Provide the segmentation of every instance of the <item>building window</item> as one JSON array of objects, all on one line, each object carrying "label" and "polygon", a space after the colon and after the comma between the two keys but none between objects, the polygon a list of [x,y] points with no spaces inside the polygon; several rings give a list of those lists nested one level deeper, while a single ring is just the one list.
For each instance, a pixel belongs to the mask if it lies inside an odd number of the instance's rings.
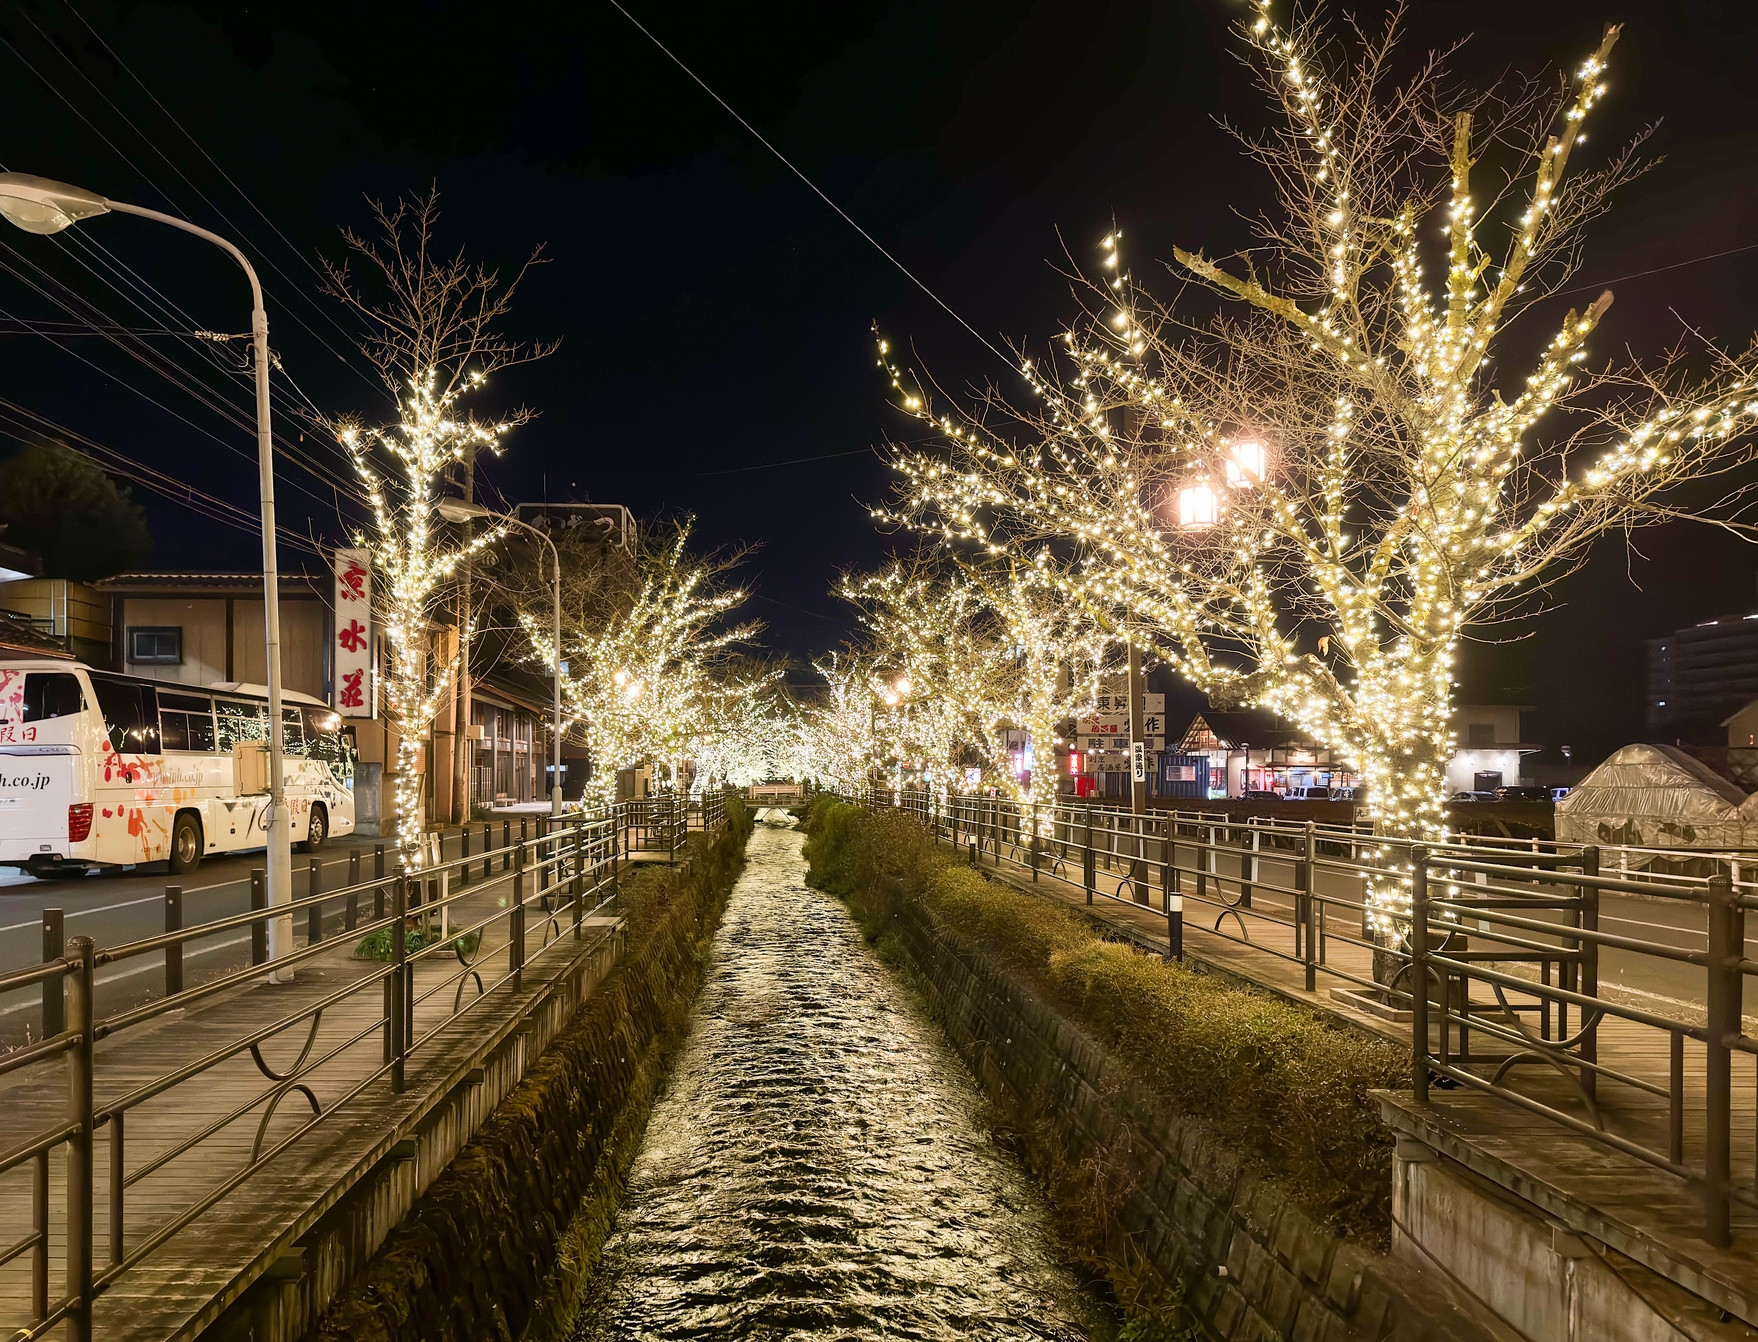
[{"label": "building window", "polygon": [[181,627],[145,627],[135,626],[127,628],[128,644],[128,662],[138,664],[178,664],[182,663],[181,646]]},{"label": "building window", "polygon": [[1468,724],[1467,730],[1468,734],[1467,741],[1469,746],[1478,747],[1490,746],[1495,744],[1495,723],[1472,722]]}]

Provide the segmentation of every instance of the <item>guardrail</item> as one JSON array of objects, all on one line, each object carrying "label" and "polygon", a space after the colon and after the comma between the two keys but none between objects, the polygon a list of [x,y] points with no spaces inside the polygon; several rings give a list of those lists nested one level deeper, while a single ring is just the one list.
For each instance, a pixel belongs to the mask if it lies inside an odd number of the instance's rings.
[{"label": "guardrail", "polygon": [[[91,1338],[92,1303],[280,1155],[307,1141],[347,1102],[376,1086],[403,1093],[409,1064],[448,1031],[477,1018],[503,986],[519,992],[533,937],[581,940],[587,920],[613,904],[630,830],[643,827],[671,842],[671,857],[683,843],[684,808],[668,799],[658,808],[625,803],[602,813],[545,817],[484,824],[477,854],[465,829],[461,857],[386,875],[382,845],[375,853],[373,876],[360,880],[360,853],[351,855],[349,883],[325,892],[318,862],[311,863],[309,894],[284,905],[266,906],[260,871],[253,873],[250,911],[182,927],[180,887],[166,888],[166,932],[108,948],[79,935],[62,941],[60,916],[46,920],[44,963],[0,976],[0,994],[41,986],[43,1037],[0,1058],[0,1078],[58,1067],[66,1071],[66,1101],[57,1117],[25,1135],[15,1108],[6,1122],[0,1177],[29,1170],[30,1232],[0,1250],[0,1269],[28,1256],[31,1303],[28,1322],[11,1336],[25,1342],[63,1325],[74,1342]],[[338,935],[354,943],[383,933],[385,960],[284,1014],[248,1025],[205,1052],[116,1094],[94,1098],[112,1050],[98,1057],[93,1048],[235,988],[293,974],[338,950]],[[126,1135],[131,1113],[212,1077],[216,1069],[248,1054],[264,1084],[169,1145],[132,1165]],[[253,1118],[256,1126],[248,1158],[168,1214],[161,1194],[152,1201],[152,1231],[129,1246],[130,1189],[175,1162],[213,1162],[211,1138]],[[104,966],[155,957],[164,960],[163,996],[101,1018],[94,1006],[95,973]],[[246,927],[252,936],[251,964],[190,988],[183,985],[183,951],[190,941]],[[304,924],[306,945],[270,962],[266,927],[278,918]],[[58,1294],[51,1285],[53,1173],[62,1185],[64,1278]],[[311,1111],[289,1134],[270,1138],[271,1119],[290,1097]],[[262,1046],[287,1034],[299,1042],[292,1063],[271,1067]],[[342,1019],[353,1009],[348,1033],[315,1051],[324,1014]],[[725,819],[723,799],[702,809],[702,827],[716,829]],[[99,1198],[107,1209],[107,1243],[94,1243]],[[107,1170],[94,1164],[94,1137],[107,1137]],[[320,1079],[342,1087],[325,1105],[316,1098]],[[360,1054],[377,1036],[379,1053],[362,1068]],[[425,1008],[426,1027],[417,1032],[417,1008]]]},{"label": "guardrail", "polygon": [[[1074,801],[1041,808],[1004,798],[876,788],[850,802],[904,811],[977,862],[1010,863],[1037,882],[1044,873],[1083,887],[1087,904],[1110,900],[1162,913],[1169,956],[1183,958],[1186,917],[1248,955],[1293,967],[1299,986],[1316,993],[1323,978],[1389,1017],[1409,1021],[1414,1098],[1428,1104],[1431,1084],[1469,1087],[1680,1178],[1702,1199],[1704,1238],[1718,1247],[1730,1244],[1732,1206],[1758,1207],[1754,1187],[1735,1177],[1736,1166],[1751,1169],[1758,1149],[1735,1161],[1733,1055],[1758,1053],[1742,1012],[1745,980],[1758,972],[1745,950],[1745,914],[1758,906],[1754,855],[1467,837],[1429,844],[1373,835],[1367,828],[1187,811],[1131,811]],[[1677,934],[1702,941],[1702,950],[1602,930],[1600,903],[1605,894],[1643,896],[1689,912]],[[1603,987],[1600,972],[1607,953],[1625,969],[1665,965],[1686,970],[1691,986],[1673,1007]],[[1645,1039],[1665,1036],[1665,1067],[1645,1066]],[[1370,899],[1373,890],[1400,892],[1409,902]],[[1559,1079],[1550,1085],[1517,1083],[1528,1073]],[[1703,1090],[1687,1085],[1702,1064]]]}]

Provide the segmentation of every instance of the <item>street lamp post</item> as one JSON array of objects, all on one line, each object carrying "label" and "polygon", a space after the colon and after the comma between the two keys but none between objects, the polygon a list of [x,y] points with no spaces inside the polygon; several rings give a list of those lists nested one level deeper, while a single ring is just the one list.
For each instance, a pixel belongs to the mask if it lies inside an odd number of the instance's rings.
[{"label": "street lamp post", "polygon": [[[86,218],[109,212],[137,215],[200,237],[225,251],[246,272],[253,298],[251,329],[254,350],[267,670],[270,720],[269,758],[269,824],[267,838],[267,894],[270,907],[291,902],[290,816],[285,800],[283,761],[284,747],[278,577],[269,384],[268,325],[260,282],[252,266],[236,246],[224,238],[176,216],[113,200],[71,185],[20,173],[0,173],[0,215],[25,231],[38,234],[57,233]],[[276,918],[269,923],[269,954],[272,962],[292,952],[292,918]]]},{"label": "street lamp post", "polygon": [[545,531],[510,514],[500,514],[485,506],[458,499],[446,498],[436,503],[436,510],[442,518],[456,523],[474,519],[486,519],[518,526],[539,537],[551,550],[553,566],[552,592],[553,596],[552,633],[555,663],[553,677],[551,814],[558,817],[563,813],[561,750],[562,729],[561,722],[561,581],[559,551]]}]

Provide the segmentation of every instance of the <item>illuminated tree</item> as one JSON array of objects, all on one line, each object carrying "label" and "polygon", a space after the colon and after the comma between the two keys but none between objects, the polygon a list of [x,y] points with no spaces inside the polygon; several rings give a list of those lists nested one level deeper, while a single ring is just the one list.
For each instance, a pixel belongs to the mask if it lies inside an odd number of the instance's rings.
[{"label": "illuminated tree", "polygon": [[[617,773],[645,763],[664,767],[674,788],[679,787],[692,738],[724,708],[726,700],[756,692],[727,674],[739,645],[749,642],[761,628],[755,622],[726,626],[724,617],[744,600],[744,591],[721,586],[721,576],[739,562],[740,555],[698,557],[689,552],[690,523],[684,522],[668,537],[642,544],[629,590],[564,610],[562,640],[564,712],[585,735],[594,766],[585,794],[599,804],[614,800]],[[548,607],[517,612],[536,661],[548,670],[556,664]]]},{"label": "illuminated tree", "polygon": [[547,354],[554,346],[515,344],[497,330],[527,269],[539,259],[535,251],[511,282],[503,283],[497,272],[467,262],[461,250],[447,260],[434,253],[438,192],[391,206],[372,204],[382,235],[376,243],[344,228],[346,247],[371,278],[371,294],[356,284],[347,263],[325,262],[327,288],[362,320],[367,330],[361,346],[378,371],[396,406],[395,422],[375,428],[350,417],[331,424],[351,460],[372,513],[371,527],[354,538],[373,554],[375,617],[387,643],[388,661],[380,683],[397,733],[396,834],[405,863],[419,866],[424,813],[419,746],[447,695],[452,668],[432,654],[433,632],[460,562],[500,537],[502,528],[485,529],[465,544],[449,543],[435,511],[447,468],[481,449],[498,453],[507,432],[531,417],[525,410],[479,419],[467,406],[494,371]]},{"label": "illuminated tree", "polygon": [[878,733],[878,697],[873,690],[879,672],[865,649],[848,648],[812,665],[825,682],[820,696],[796,706],[791,715],[794,762],[787,774],[847,793],[860,793],[871,783],[874,771],[887,757]]},{"label": "illuminated tree", "polygon": [[967,767],[977,766],[990,774],[1007,772],[1008,761],[999,730],[1015,703],[1016,664],[1001,642],[997,622],[980,588],[964,574],[941,575],[924,563],[896,564],[879,574],[844,581],[842,595],[859,607],[869,632],[878,737],[905,777],[913,772],[926,785],[942,792],[955,785]]},{"label": "illuminated tree", "polygon": [[[1026,556],[1049,542],[1072,560],[1065,588],[1145,629],[1164,658],[1221,707],[1264,705],[1358,762],[1377,833],[1424,840],[1441,836],[1456,648],[1467,632],[1531,612],[1540,593],[1583,561],[1596,538],[1687,513],[1703,482],[1749,463],[1756,350],[1733,356],[1709,348],[1589,369],[1585,347],[1610,310],[1611,293],[1560,317],[1554,301],[1578,265],[1583,228],[1639,169],[1628,149],[1588,172],[1573,166],[1619,30],[1614,28],[1559,88],[1452,100],[1434,58],[1401,86],[1390,82],[1396,25],[1352,56],[1310,22],[1284,31],[1260,0],[1240,33],[1283,127],[1249,148],[1272,175],[1280,206],[1256,223],[1257,246],[1225,264],[1175,249],[1175,269],[1195,292],[1176,307],[1146,295],[1123,269],[1119,233],[1104,239],[1101,274],[1081,285],[1084,311],[1045,358],[1020,360],[1034,402],[1019,409],[994,392],[969,411],[937,408],[924,388],[891,369],[904,408],[940,430],[942,450],[897,454],[905,485],[889,518],[988,553]],[[1737,526],[1738,487],[1710,514]],[[1552,333],[1505,339],[1519,315]],[[1484,199],[1473,191],[1489,166],[1503,184]],[[1375,893],[1390,915],[1404,900],[1395,885]]]},{"label": "illuminated tree", "polygon": [[1016,699],[1003,718],[1024,731],[1033,749],[1029,784],[1010,768],[1006,772],[1006,786],[1018,800],[1038,808],[1041,824],[1048,830],[1051,810],[1059,796],[1055,749],[1066,721],[1092,710],[1110,638],[1090,612],[1068,595],[1072,585],[1043,550],[1029,563],[1015,563],[1005,574],[974,568],[972,576],[997,618],[1005,655],[1013,661]]}]

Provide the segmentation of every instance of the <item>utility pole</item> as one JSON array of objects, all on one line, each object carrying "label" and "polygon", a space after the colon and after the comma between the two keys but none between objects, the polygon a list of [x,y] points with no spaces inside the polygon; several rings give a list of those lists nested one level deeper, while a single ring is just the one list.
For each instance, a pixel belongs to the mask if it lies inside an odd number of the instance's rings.
[{"label": "utility pole", "polygon": [[[461,825],[469,821],[469,729],[471,725],[470,624],[472,608],[471,583],[472,564],[467,558],[463,565],[457,612],[459,624],[457,664],[454,681],[454,704],[455,708],[451,821]],[[475,448],[465,450],[463,465],[462,498],[467,503],[474,504],[473,493]],[[466,548],[472,537],[474,522],[467,519],[463,524]]]}]

